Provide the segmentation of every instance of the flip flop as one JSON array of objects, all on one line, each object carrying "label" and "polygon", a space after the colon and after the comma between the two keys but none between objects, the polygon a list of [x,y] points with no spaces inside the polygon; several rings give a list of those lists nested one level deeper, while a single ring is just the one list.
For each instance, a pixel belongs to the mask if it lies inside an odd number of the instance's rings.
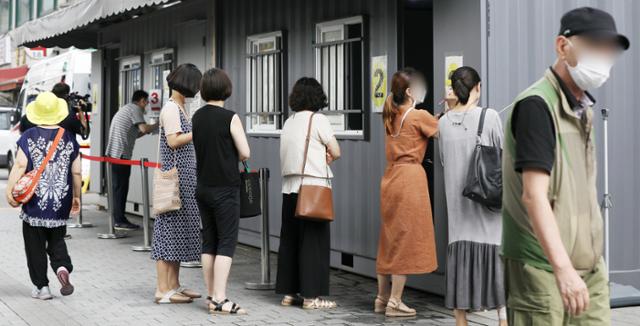
[{"label": "flip flop", "polygon": [[185,296],[193,299],[200,298],[203,296],[199,293],[193,290],[189,289],[187,289],[181,286],[175,291]]},{"label": "flip flop", "polygon": [[167,292],[161,297],[155,297],[155,303],[160,304],[172,304],[191,303],[193,300],[190,298],[183,295],[179,293],[175,290],[171,290]]}]

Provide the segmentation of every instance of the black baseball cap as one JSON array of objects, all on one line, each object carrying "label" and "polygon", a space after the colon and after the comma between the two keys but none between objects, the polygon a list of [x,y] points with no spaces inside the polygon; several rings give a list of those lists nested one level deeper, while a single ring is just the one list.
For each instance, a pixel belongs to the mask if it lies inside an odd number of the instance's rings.
[{"label": "black baseball cap", "polygon": [[597,39],[615,39],[619,44],[623,50],[627,50],[630,45],[629,39],[625,36],[617,32],[615,22],[612,16],[607,12],[591,7],[581,7],[565,13],[561,19],[561,25],[559,35],[567,37],[578,35],[583,35]]}]

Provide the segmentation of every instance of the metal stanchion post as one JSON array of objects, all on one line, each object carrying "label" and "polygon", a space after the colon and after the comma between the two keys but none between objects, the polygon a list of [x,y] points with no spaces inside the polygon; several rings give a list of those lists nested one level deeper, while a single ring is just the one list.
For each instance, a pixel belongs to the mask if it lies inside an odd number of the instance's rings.
[{"label": "metal stanchion post", "polygon": [[83,220],[82,207],[83,203],[82,196],[82,188],[79,195],[81,204],[79,214],[77,219],[77,223],[71,223],[67,225],[67,227],[72,228],[88,228],[93,227],[92,223],[84,223]]},{"label": "metal stanchion post", "polygon": [[275,283],[270,280],[270,271],[271,267],[270,262],[270,244],[269,221],[269,205],[268,192],[269,170],[268,168],[259,168],[261,192],[262,230],[261,235],[262,235],[261,258],[261,282],[258,283],[254,282],[246,282],[244,286],[248,289],[259,290],[270,290],[275,288]]},{"label": "metal stanchion post", "polygon": [[145,158],[140,159],[141,175],[142,188],[143,212],[143,244],[139,246],[132,246],[132,251],[139,251],[146,252],[151,250],[150,227],[150,206],[149,197],[148,174],[148,167],[144,164],[149,161]]},{"label": "metal stanchion post", "polygon": [[108,201],[108,211],[109,215],[108,224],[108,233],[99,233],[97,238],[104,239],[114,239],[126,237],[126,234],[116,232],[114,225],[114,213],[113,209],[114,205],[114,195],[112,191],[112,176],[111,163],[106,162],[107,187]]}]

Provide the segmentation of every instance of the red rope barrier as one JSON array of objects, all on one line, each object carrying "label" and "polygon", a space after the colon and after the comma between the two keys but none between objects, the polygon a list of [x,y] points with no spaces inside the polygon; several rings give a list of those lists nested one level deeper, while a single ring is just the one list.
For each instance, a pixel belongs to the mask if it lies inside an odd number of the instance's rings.
[{"label": "red rope barrier", "polygon": [[[133,160],[119,159],[108,157],[90,156],[92,155],[81,154],[82,158],[92,161],[101,162],[106,162],[119,165],[140,166],[142,162],[139,160]],[[145,162],[144,165],[145,167],[154,168],[160,168],[160,163],[154,162]]]}]

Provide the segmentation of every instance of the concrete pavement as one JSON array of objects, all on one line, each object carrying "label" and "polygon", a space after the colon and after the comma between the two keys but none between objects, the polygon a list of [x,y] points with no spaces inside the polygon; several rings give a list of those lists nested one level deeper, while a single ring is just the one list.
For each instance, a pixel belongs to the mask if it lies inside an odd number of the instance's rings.
[{"label": "concrete pavement", "polygon": [[[259,280],[259,250],[251,247],[240,246],[235,257],[228,292],[230,297],[250,312],[245,316],[208,316],[203,299],[184,305],[158,305],[153,302],[155,283],[155,266],[148,253],[133,252],[130,246],[142,244],[142,231],[135,231],[128,238],[113,240],[97,239],[96,234],[106,230],[106,213],[85,201],[84,212],[86,221],[94,223],[95,227],[86,229],[68,229],[73,238],[67,242],[75,269],[71,277],[77,291],[71,296],[62,298],[59,294],[59,285],[53,272],[49,271],[51,289],[56,297],[48,302],[30,298],[31,285],[26,265],[20,222],[17,217],[18,210],[7,207],[4,197],[0,201],[0,308],[0,325],[234,325],[455,325],[450,312],[442,307],[443,298],[408,289],[404,300],[419,311],[417,318],[403,320],[387,319],[383,316],[373,314],[371,310],[376,288],[375,280],[336,270],[332,271],[331,284],[332,296],[339,304],[338,309],[327,311],[307,311],[293,307],[282,307],[278,304],[281,298],[270,291],[253,291],[244,289],[244,282]],[[184,286],[205,292],[201,269],[181,268],[181,279]],[[614,325],[637,325],[640,318],[639,307],[614,310]],[[497,325],[494,311],[471,315],[471,325]],[[6,170],[0,170],[0,190],[4,192]],[[274,273],[275,278],[275,255],[273,255]]]}]

